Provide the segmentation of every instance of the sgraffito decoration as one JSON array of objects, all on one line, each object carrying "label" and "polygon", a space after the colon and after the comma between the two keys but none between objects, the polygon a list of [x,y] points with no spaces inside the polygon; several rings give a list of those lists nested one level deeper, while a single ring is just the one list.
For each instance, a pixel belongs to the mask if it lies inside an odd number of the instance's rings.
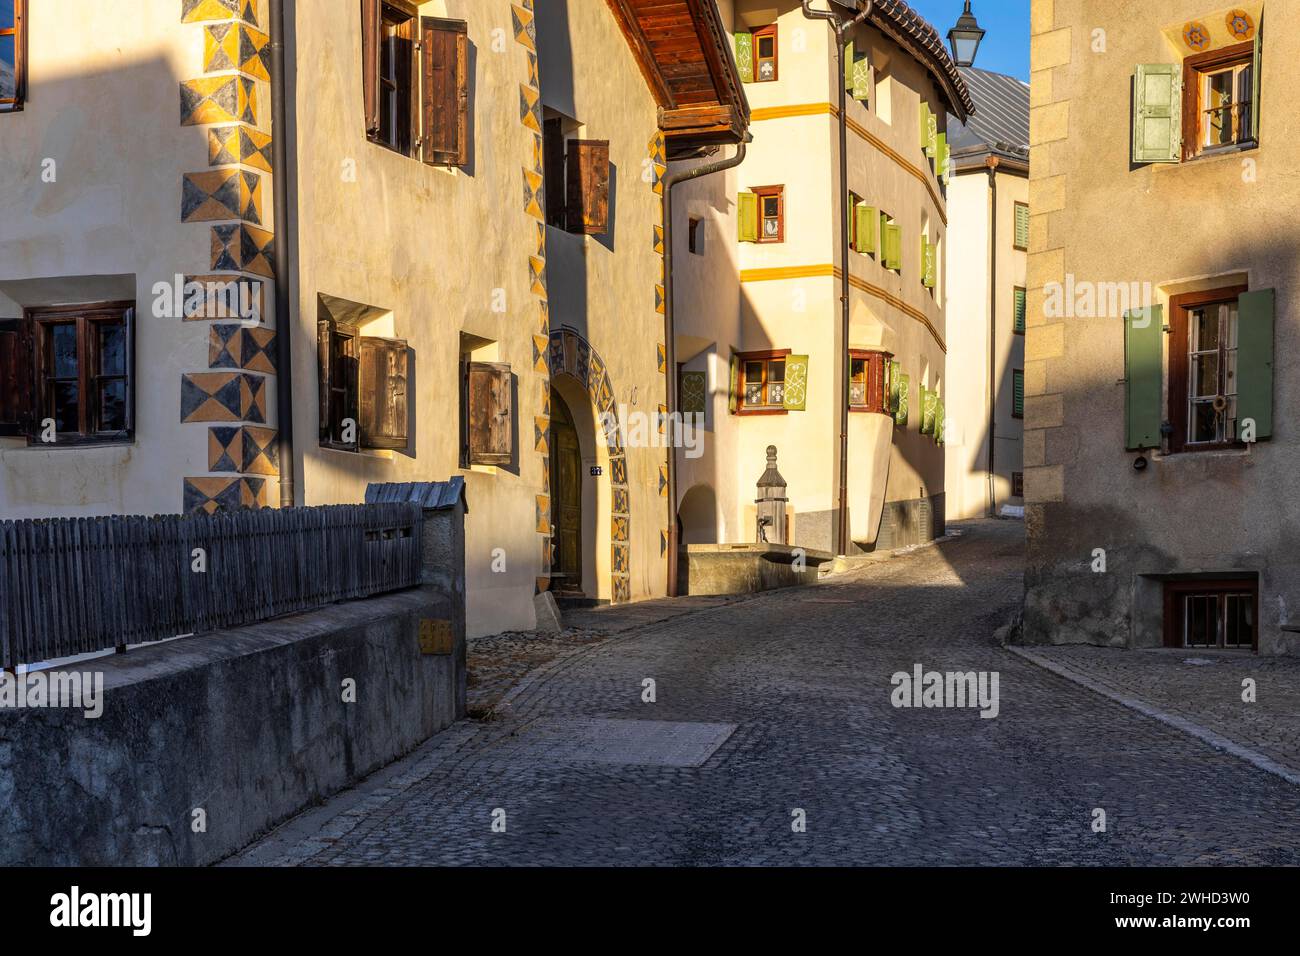
[{"label": "sgraffito decoration", "polygon": [[1229,33],[1238,41],[1248,41],[1254,39],[1256,30],[1255,23],[1253,19],[1247,11],[1239,9],[1233,9],[1226,17],[1226,26]]},{"label": "sgraffito decoration", "polygon": [[1183,39],[1187,47],[1197,52],[1202,52],[1212,44],[1209,30],[1204,23],[1197,21],[1190,21],[1183,28]]}]

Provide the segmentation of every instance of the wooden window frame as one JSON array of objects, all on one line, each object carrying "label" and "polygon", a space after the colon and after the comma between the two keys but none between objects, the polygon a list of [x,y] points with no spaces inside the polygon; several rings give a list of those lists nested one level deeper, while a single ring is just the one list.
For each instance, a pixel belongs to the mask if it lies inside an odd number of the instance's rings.
[{"label": "wooden window frame", "polygon": [[1206,443],[1191,443],[1187,441],[1189,389],[1189,314],[1196,308],[1235,301],[1250,288],[1246,285],[1238,285],[1173,296],[1170,300],[1170,324],[1168,358],[1168,390],[1164,418],[1173,426],[1169,444],[1171,454],[1220,450],[1246,447],[1241,441]]},{"label": "wooden window frame", "polygon": [[[783,243],[785,238],[784,205],[784,185],[755,187],[750,190],[758,199],[758,238],[754,241],[759,244],[776,244]],[[769,198],[776,198],[778,203],[777,224],[777,236],[773,238],[766,235],[764,228],[765,217],[764,212],[764,201]]]},{"label": "wooden window frame", "polygon": [[1024,476],[1023,472],[1012,472],[1012,497],[1024,498],[1024,483],[1023,485]]},{"label": "wooden window frame", "polygon": [[779,415],[789,414],[789,410],[783,406],[779,407],[772,405],[748,406],[745,401],[746,383],[746,365],[750,362],[764,362],[764,375],[763,386],[766,394],[769,375],[768,365],[776,360],[784,362],[794,353],[789,349],[735,353],[739,371],[737,377],[736,414],[744,416]]},{"label": "wooden window frame", "polygon": [[894,354],[879,350],[850,349],[850,372],[854,361],[861,360],[867,363],[864,369],[864,394],[867,401],[863,404],[853,404],[851,389],[855,379],[851,373],[849,378],[850,400],[849,409],[851,413],[881,414],[892,416],[893,412],[890,406],[890,393],[889,370]]},{"label": "wooden window frame", "polygon": [[1259,607],[1259,585],[1258,576],[1251,577],[1165,581],[1163,587],[1163,638],[1165,647],[1182,650],[1248,650],[1245,646],[1219,644],[1215,646],[1185,645],[1185,597],[1192,594],[1218,597],[1220,604],[1218,611],[1221,620],[1226,608],[1226,597],[1233,595],[1248,595],[1252,600],[1253,638],[1249,650],[1258,653],[1260,628]]},{"label": "wooden window frame", "polygon": [[[134,356],[136,303],[132,301],[109,301],[74,305],[25,308],[23,315],[26,335],[31,344],[32,421],[26,437],[29,445],[43,447],[66,447],[131,443],[134,439],[135,401],[135,361]],[[46,345],[45,327],[75,322],[77,329],[78,432],[57,432],[57,440],[52,446],[39,440],[43,420],[54,417],[47,389],[47,371],[51,361]],[[126,337],[125,374],[106,376],[101,373],[98,337],[92,334],[95,324],[108,321],[124,324]],[[121,379],[125,385],[124,428],[116,431],[98,431],[93,426],[98,413],[99,380],[104,378]]]},{"label": "wooden window frame", "polygon": [[[357,326],[331,319],[319,321],[328,325],[329,362],[324,371],[328,381],[320,381],[322,412],[325,413],[319,424],[319,447],[354,453],[361,452],[360,416],[360,343],[362,336]],[[347,339],[350,344],[345,357],[353,362],[351,369],[335,364],[335,338]],[[350,417],[356,426],[356,441],[349,443],[341,441],[342,421]],[[342,414],[337,423],[333,418],[335,392],[343,395]],[[318,375],[322,371],[318,363]]]},{"label": "wooden window frame", "polygon": [[27,26],[26,0],[12,0],[15,20],[14,28],[0,29],[0,36],[14,36],[14,72],[15,88],[13,97],[0,99],[0,114],[22,112],[26,97]]},{"label": "wooden window frame", "polygon": [[[780,76],[779,59],[779,42],[778,25],[774,23],[763,27],[751,29],[752,38],[753,73],[755,83],[778,81]],[[762,62],[767,58],[760,57],[760,39],[769,35],[772,39],[773,54],[770,58],[773,65],[773,77],[763,79],[760,75]]]},{"label": "wooden window frame", "polygon": [[[408,0],[382,0],[379,4],[379,24],[380,34],[375,40],[377,52],[372,80],[378,90],[379,104],[375,130],[367,130],[367,139],[378,146],[411,158],[418,158],[421,140],[422,106],[420,91],[420,78],[422,69],[420,51],[420,20],[418,8]],[[410,44],[410,61],[407,65],[407,87],[406,122],[402,125],[400,116],[394,116],[392,132],[396,141],[385,139],[381,132],[384,98],[391,94],[385,88],[385,84],[395,84],[401,73],[394,79],[386,78],[383,73],[383,32],[385,25],[393,22],[392,15],[406,18],[398,22],[399,37]],[[363,31],[367,29],[363,21]]]},{"label": "wooden window frame", "polygon": [[[1030,228],[1028,224],[1030,217],[1029,210],[1030,208],[1028,203],[1016,201],[1014,204],[1012,230],[1013,242],[1013,246],[1014,250],[1027,252],[1029,248],[1029,238]],[[1025,211],[1026,227],[1026,241],[1024,245],[1019,244],[1017,240],[1017,224],[1022,207]]]},{"label": "wooden window frame", "polygon": [[[1025,395],[1024,376],[1024,369],[1012,369],[1013,380],[1012,399],[1012,418],[1016,420],[1023,420],[1024,416],[1024,399]],[[1015,406],[1015,383],[1018,379],[1020,383],[1021,398],[1021,407],[1018,413]]]},{"label": "wooden window frame", "polygon": [[[1204,123],[1206,116],[1203,81],[1207,75],[1242,63],[1253,64],[1255,48],[1252,40],[1188,57],[1183,60],[1182,124],[1183,132],[1182,158],[1185,163],[1204,155],[1213,155],[1240,150],[1255,148],[1259,145],[1250,135],[1250,129],[1238,129],[1238,136],[1233,143],[1216,146],[1203,146],[1205,130]],[[1235,126],[1240,127],[1241,117],[1236,108],[1240,104],[1234,103],[1233,117]],[[1251,106],[1252,111],[1259,107],[1252,99]]]}]

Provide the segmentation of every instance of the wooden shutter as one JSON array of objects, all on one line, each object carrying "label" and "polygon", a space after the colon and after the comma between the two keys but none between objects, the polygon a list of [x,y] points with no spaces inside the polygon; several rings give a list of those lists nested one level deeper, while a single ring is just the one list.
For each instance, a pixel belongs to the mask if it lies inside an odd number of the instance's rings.
[{"label": "wooden shutter", "polygon": [[359,436],[362,447],[382,449],[405,449],[408,445],[408,403],[407,390],[409,351],[406,341],[369,337],[361,337],[359,347]]},{"label": "wooden shutter", "polygon": [[565,141],[563,131],[563,120],[558,117],[544,120],[543,150],[545,207],[548,225],[563,229],[566,224],[566,207],[564,183],[565,167]]},{"label": "wooden shutter", "polygon": [[935,246],[930,243],[927,235],[922,235],[921,240],[922,274],[922,285],[927,288],[934,288],[936,284],[936,273]]},{"label": "wooden shutter", "polygon": [[1013,370],[1013,418],[1023,419],[1024,415],[1025,397],[1025,383],[1023,370]]},{"label": "wooden shutter", "polygon": [[757,242],[759,235],[759,203],[758,196],[751,192],[740,192],[738,196],[738,224],[739,242]]},{"label": "wooden shutter", "polygon": [[882,239],[884,263],[887,269],[901,271],[902,241],[902,230],[899,224],[887,224],[882,233]]},{"label": "wooden shutter", "polygon": [[1271,438],[1272,431],[1274,356],[1275,291],[1270,289],[1243,293],[1238,300],[1237,405],[1238,433],[1244,420],[1253,419],[1255,423],[1255,438],[1260,439]]},{"label": "wooden shutter", "polygon": [[855,45],[853,41],[849,40],[846,44],[843,50],[843,62],[844,72],[843,83],[845,90],[852,90],[854,81]]},{"label": "wooden shutter", "polygon": [[937,444],[941,445],[945,444],[946,434],[946,410],[944,402],[938,398],[936,405],[934,437]]},{"label": "wooden shutter", "polygon": [[1138,163],[1176,163],[1180,161],[1182,149],[1182,66],[1172,64],[1146,64],[1137,66],[1133,102],[1133,162]]},{"label": "wooden shutter", "polygon": [[740,360],[738,355],[733,352],[730,359],[729,389],[728,406],[730,414],[737,414],[739,407],[740,369]]},{"label": "wooden shutter", "polygon": [[949,160],[949,150],[946,133],[936,133],[936,149],[934,170],[936,176],[946,180]]},{"label": "wooden shutter", "polygon": [[901,427],[907,427],[909,419],[910,389],[910,374],[899,374],[899,389],[897,407],[895,414],[895,424]]},{"label": "wooden shutter", "polygon": [[1015,288],[1014,293],[1014,331],[1018,333],[1024,333],[1026,329],[1027,294],[1025,288]]},{"label": "wooden shutter", "polygon": [[330,440],[332,431],[331,412],[331,342],[332,322],[318,319],[318,377],[319,439],[323,442]]},{"label": "wooden shutter", "polygon": [[892,359],[888,364],[888,408],[891,414],[896,414],[899,406],[900,383],[901,377],[901,362]]},{"label": "wooden shutter", "polygon": [[707,377],[704,371],[683,371],[680,378],[679,391],[679,409],[684,414],[702,414],[706,413],[707,397]]},{"label": "wooden shutter", "polygon": [[1029,246],[1030,232],[1030,210],[1028,205],[1023,203],[1016,203],[1014,209],[1014,247],[1019,250],[1027,250]]},{"label": "wooden shutter", "polygon": [[[927,155],[931,155],[930,149],[931,145],[931,121],[933,114],[927,102],[922,101],[919,106],[919,123],[920,147]],[[937,134],[937,119],[934,128]]]},{"label": "wooden shutter", "polygon": [[1147,310],[1136,310],[1125,313],[1126,450],[1136,450],[1161,447],[1163,371],[1163,306],[1153,305]]},{"label": "wooden shutter", "polygon": [[870,62],[866,53],[856,54],[856,57],[850,61],[851,69],[851,75],[848,88],[853,98],[861,102],[867,102],[870,96],[871,88],[871,77]]},{"label": "wooden shutter", "polygon": [[783,400],[785,411],[805,411],[807,407],[807,392],[809,381],[809,356],[789,355],[786,360]]},{"label": "wooden shutter", "polygon": [[878,227],[878,210],[860,203],[855,210],[856,223],[855,250],[863,255],[877,252],[877,243],[876,234]]},{"label": "wooden shutter", "polygon": [[493,363],[469,363],[467,367],[466,398],[466,434],[468,463],[472,465],[509,465],[513,462],[514,439],[511,367],[507,364]]},{"label": "wooden shutter", "polygon": [[735,50],[737,67],[742,83],[754,83],[753,42],[753,34],[747,31],[735,34]]},{"label": "wooden shutter", "polygon": [[20,436],[29,433],[34,410],[34,390],[32,386],[32,355],[27,323],[23,320],[0,320],[0,436]]},{"label": "wooden shutter", "polygon": [[566,180],[567,228],[569,232],[591,235],[604,235],[608,230],[609,189],[609,141],[583,140],[570,140],[568,144]]},{"label": "wooden shutter", "polygon": [[463,166],[468,163],[468,47],[467,24],[463,21],[424,17],[422,21],[422,87],[423,159],[426,164]]},{"label": "wooden shutter", "polygon": [[368,136],[378,134],[380,127],[380,41],[382,30],[382,0],[361,0],[362,71],[365,123]]},{"label": "wooden shutter", "polygon": [[1261,109],[1262,74],[1263,20],[1261,15],[1256,30],[1252,69],[1251,137],[1258,143],[1259,140]]}]

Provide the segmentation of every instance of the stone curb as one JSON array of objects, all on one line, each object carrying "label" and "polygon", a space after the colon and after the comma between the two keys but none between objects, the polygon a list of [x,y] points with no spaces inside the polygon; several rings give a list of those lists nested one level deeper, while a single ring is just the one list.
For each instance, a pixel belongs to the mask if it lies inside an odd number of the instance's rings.
[{"label": "stone curb", "polygon": [[1003,649],[1053,674],[1120,704],[1125,707],[1180,731],[1199,740],[1215,749],[1244,761],[1293,785],[1300,787],[1300,774],[1257,751],[1242,745],[1216,732],[1177,715],[1171,714],[1143,701],[1084,675],[1066,666],[1051,660],[1027,648],[1005,645]]}]

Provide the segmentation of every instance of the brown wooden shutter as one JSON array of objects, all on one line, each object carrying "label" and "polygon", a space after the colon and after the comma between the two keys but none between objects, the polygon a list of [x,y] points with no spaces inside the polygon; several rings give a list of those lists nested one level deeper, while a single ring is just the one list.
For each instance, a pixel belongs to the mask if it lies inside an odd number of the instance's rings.
[{"label": "brown wooden shutter", "polygon": [[380,131],[380,45],[382,17],[382,0],[361,0],[362,71],[365,120],[367,135],[375,135]]},{"label": "brown wooden shutter", "polygon": [[33,413],[34,394],[31,372],[32,360],[27,325],[23,320],[0,320],[0,436],[20,436],[28,433]]},{"label": "brown wooden shutter", "polygon": [[408,409],[407,390],[409,351],[406,341],[362,336],[360,340],[359,399],[359,436],[362,447],[377,449],[405,449],[408,445]]},{"label": "brown wooden shutter", "polygon": [[494,363],[470,363],[467,368],[467,420],[466,425],[469,465],[510,465],[513,459],[513,437],[512,378],[510,365]]},{"label": "brown wooden shutter", "polygon": [[563,229],[567,222],[565,194],[565,143],[563,131],[563,119],[556,117],[544,121],[544,183],[546,215],[548,225]]},{"label": "brown wooden shutter", "polygon": [[422,106],[424,146],[423,157],[427,164],[465,166],[468,162],[468,47],[467,24],[463,21],[424,17],[422,21]]},{"label": "brown wooden shutter", "polygon": [[567,202],[567,228],[569,232],[592,235],[604,235],[608,227],[609,193],[609,141],[571,140],[568,144],[566,184]]},{"label": "brown wooden shutter", "polygon": [[331,386],[331,337],[332,323],[327,320],[318,320],[318,370],[319,392],[319,437],[321,441],[328,441],[331,436],[330,406]]}]

